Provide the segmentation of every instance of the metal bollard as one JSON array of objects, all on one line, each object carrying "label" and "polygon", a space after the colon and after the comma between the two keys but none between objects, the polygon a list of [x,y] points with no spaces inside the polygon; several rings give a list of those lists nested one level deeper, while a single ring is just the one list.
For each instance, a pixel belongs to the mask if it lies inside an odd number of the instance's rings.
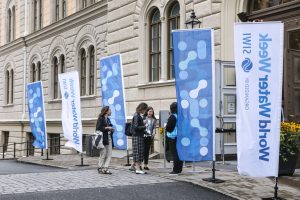
[{"label": "metal bollard", "polygon": [[14,158],[16,158],[16,143],[14,141]]}]

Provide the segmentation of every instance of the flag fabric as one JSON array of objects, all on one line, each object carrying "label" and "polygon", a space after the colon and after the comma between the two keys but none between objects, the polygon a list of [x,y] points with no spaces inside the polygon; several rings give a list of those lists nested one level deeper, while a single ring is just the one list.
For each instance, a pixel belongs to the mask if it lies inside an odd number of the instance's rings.
[{"label": "flag fabric", "polygon": [[79,80],[77,71],[59,74],[59,78],[60,88],[62,99],[62,115],[61,113],[62,120],[62,124],[64,136],[68,140],[65,145],[65,146],[73,148],[82,153],[82,131],[81,112],[80,97]]},{"label": "flag fabric", "polygon": [[34,141],[32,145],[39,148],[43,149],[47,149],[48,148],[47,143],[47,139],[46,122],[44,106],[43,91],[42,83],[43,82],[40,81],[36,82],[27,84],[27,88],[28,108],[30,125],[32,133],[34,137]]},{"label": "flag fabric", "polygon": [[279,22],[265,22],[261,23],[235,23],[234,38],[237,91],[237,117],[236,115],[237,140],[238,170],[240,174],[255,177],[259,177],[278,176],[278,169],[280,136],[281,105],[282,91],[283,61],[283,24]]},{"label": "flag fabric", "polygon": [[111,122],[115,130],[113,134],[113,139],[114,145],[117,149],[126,150],[128,145],[127,144],[127,138],[125,134],[125,125],[126,121],[125,104],[124,85],[123,76],[123,70],[121,58],[120,54],[110,56],[106,57],[100,59],[100,76],[101,80],[102,100],[102,106],[109,106],[112,113],[110,117]]},{"label": "flag fabric", "polygon": [[180,159],[187,161],[209,161],[214,160],[215,155],[214,151],[215,115],[214,105],[215,107],[214,92],[214,46],[213,29],[195,29],[191,30],[179,30],[173,31],[173,40],[175,75],[175,77],[178,110],[177,127],[177,148]]}]

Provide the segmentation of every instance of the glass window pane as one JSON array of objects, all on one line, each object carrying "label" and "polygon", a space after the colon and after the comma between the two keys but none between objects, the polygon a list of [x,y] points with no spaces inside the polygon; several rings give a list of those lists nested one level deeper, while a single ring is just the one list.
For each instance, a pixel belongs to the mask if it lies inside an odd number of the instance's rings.
[{"label": "glass window pane", "polygon": [[294,95],[295,94],[294,98],[295,112],[296,115],[300,115],[300,90],[295,90],[295,91]]},{"label": "glass window pane", "polygon": [[[236,143],[236,133],[223,133],[224,135],[224,143]],[[232,122],[225,122],[223,128],[226,129],[236,129],[236,123]]]},{"label": "glass window pane", "polygon": [[291,49],[300,50],[300,30],[295,30],[297,31],[293,31],[289,33],[289,48]]},{"label": "glass window pane", "polygon": [[157,8],[154,12],[152,19],[152,23],[156,23],[160,21],[160,14],[158,9]]},{"label": "glass window pane", "polygon": [[236,95],[234,94],[224,94],[224,106],[223,104],[224,111],[223,109],[224,115],[235,115],[236,113]]},{"label": "glass window pane", "polygon": [[179,3],[175,3],[172,8],[171,13],[171,17],[179,15],[180,7],[179,8]]},{"label": "glass window pane", "polygon": [[300,57],[296,57],[296,55],[293,59],[294,76],[294,81],[300,81]]},{"label": "glass window pane", "polygon": [[224,88],[225,87],[232,86],[236,86],[236,80],[235,71],[235,67],[233,66],[224,66],[223,79]]}]

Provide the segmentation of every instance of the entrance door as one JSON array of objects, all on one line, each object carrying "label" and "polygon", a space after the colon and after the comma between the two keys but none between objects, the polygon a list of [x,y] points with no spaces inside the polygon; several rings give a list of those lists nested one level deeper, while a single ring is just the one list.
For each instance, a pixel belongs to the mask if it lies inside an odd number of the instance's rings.
[{"label": "entrance door", "polygon": [[288,46],[286,54],[286,73],[285,98],[284,100],[286,108],[286,119],[292,120],[295,121],[300,122],[300,29],[297,30],[289,31],[287,37],[288,42],[287,46]]}]

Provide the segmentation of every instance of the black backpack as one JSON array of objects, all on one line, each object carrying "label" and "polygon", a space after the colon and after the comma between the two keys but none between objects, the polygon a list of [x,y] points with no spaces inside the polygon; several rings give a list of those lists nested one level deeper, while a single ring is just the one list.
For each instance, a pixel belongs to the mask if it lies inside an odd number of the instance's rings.
[{"label": "black backpack", "polygon": [[131,129],[132,123],[131,122],[127,122],[125,126],[125,135],[130,136],[132,136],[132,132]]}]

